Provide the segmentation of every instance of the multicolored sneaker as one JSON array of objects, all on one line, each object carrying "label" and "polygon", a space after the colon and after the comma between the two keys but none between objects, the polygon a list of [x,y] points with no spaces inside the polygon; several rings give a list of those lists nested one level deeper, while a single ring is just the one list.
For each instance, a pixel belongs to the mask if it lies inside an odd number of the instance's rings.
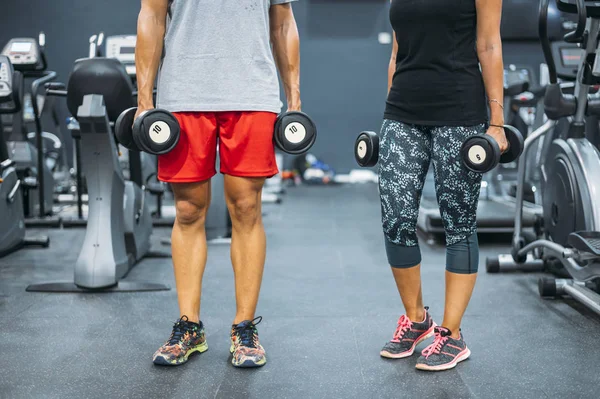
[{"label": "multicolored sneaker", "polygon": [[439,371],[451,369],[455,367],[460,362],[468,359],[471,353],[463,339],[462,331],[460,334],[460,339],[456,339],[451,337],[452,332],[448,329],[443,327],[435,327],[435,338],[433,343],[424,349],[416,364],[416,369],[431,371]]},{"label": "multicolored sneaker", "polygon": [[202,353],[209,349],[206,340],[204,327],[201,321],[200,324],[188,321],[187,316],[183,316],[174,324],[171,336],[166,343],[157,350],[153,356],[153,364],[174,366],[182,364],[186,362],[191,354],[195,352]]},{"label": "multicolored sneaker", "polygon": [[246,320],[236,325],[232,325],[231,336],[231,346],[230,351],[233,357],[232,362],[233,366],[246,368],[251,367],[259,367],[266,364],[266,357],[264,348],[260,345],[256,325],[262,321],[262,317],[259,316],[253,320]]},{"label": "multicolored sneaker", "polygon": [[409,357],[413,354],[415,349],[418,344],[432,336],[436,325],[433,321],[428,311],[429,307],[425,307],[425,316],[423,321],[418,323],[412,322],[405,314],[399,318],[397,327],[391,340],[383,348],[379,354],[383,357],[393,359],[397,359]]}]

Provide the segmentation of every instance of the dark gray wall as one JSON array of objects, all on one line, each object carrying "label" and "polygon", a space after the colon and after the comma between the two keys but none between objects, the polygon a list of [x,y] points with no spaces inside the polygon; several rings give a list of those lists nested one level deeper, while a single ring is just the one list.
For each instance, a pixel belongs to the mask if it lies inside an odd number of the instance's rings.
[{"label": "dark gray wall", "polygon": [[37,37],[38,31],[45,31],[47,38],[47,47],[46,51],[49,67],[59,73],[59,79],[66,80],[75,59],[88,56],[88,39],[93,34],[103,31],[109,34],[122,34],[135,32],[137,14],[139,10],[139,0],[102,0],[98,1],[88,0],[2,0],[0,15],[0,47],[4,45],[12,37]]},{"label": "dark gray wall", "polygon": [[[301,84],[303,107],[315,120],[319,129],[319,138],[313,152],[339,171],[343,172],[355,167],[352,150],[354,139],[361,130],[379,130],[385,102],[388,61],[392,45],[380,45],[376,36],[383,31],[391,32],[388,20],[388,0],[301,0],[293,5],[301,36]],[[41,29],[47,34],[47,54],[49,66],[60,74],[60,80],[65,81],[75,59],[87,56],[89,36],[103,30],[107,35],[135,33],[140,0],[0,0],[2,4],[0,15],[0,45],[17,36],[36,36]],[[529,44],[526,51],[518,51],[518,47],[505,43],[507,62],[539,63],[542,59],[538,44]]]},{"label": "dark gray wall", "polygon": [[382,31],[391,31],[387,17],[388,1],[302,1],[295,5],[302,42],[301,64],[302,94],[303,107],[316,121],[319,131],[319,138],[313,152],[339,171],[345,171],[356,167],[353,152],[354,141],[361,130],[379,130],[384,110],[387,84],[387,68],[392,45],[380,45],[376,36]]}]

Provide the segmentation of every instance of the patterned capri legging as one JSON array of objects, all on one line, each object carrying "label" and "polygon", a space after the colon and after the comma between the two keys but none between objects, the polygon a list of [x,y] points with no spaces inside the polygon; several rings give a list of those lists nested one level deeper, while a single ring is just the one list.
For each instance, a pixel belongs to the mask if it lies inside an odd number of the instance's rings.
[{"label": "patterned capri legging", "polygon": [[386,119],[383,124],[380,141],[379,166],[379,186],[383,226],[387,256],[390,266],[398,268],[409,268],[421,263],[421,256],[416,231],[421,195],[431,160],[433,164],[436,194],[446,235],[446,269],[452,273],[471,274],[477,272],[479,257],[479,253],[476,229],[476,212],[481,183],[481,175],[470,171],[463,166],[460,156],[460,149],[463,142],[468,136],[485,133],[486,125],[466,126],[430,126],[414,125]]}]

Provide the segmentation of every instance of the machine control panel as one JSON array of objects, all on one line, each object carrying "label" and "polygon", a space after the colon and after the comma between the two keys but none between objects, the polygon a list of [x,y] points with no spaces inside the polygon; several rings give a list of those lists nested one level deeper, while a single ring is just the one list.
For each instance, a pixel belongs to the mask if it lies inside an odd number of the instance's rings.
[{"label": "machine control panel", "polygon": [[514,84],[519,84],[517,83],[523,82],[530,83],[531,79],[530,75],[531,75],[529,68],[513,64],[510,64],[504,71],[504,88],[509,87]]},{"label": "machine control panel", "polygon": [[560,78],[568,80],[575,80],[576,78],[578,69],[581,62],[581,59],[584,54],[584,50],[580,48],[577,44],[573,44],[564,42],[553,42],[551,44],[556,66],[557,73]]},{"label": "machine control panel", "polygon": [[121,35],[117,36],[110,36],[106,38],[106,58],[116,58],[124,64],[127,72],[130,76],[134,77],[136,73],[135,60],[136,35]]},{"label": "machine control panel", "polygon": [[12,65],[9,58],[3,55],[0,55],[0,113],[14,112],[17,108],[17,103],[15,103],[14,83],[13,80],[14,73]]},{"label": "machine control panel", "polygon": [[10,101],[12,96],[12,89],[13,69],[10,60],[7,56],[0,55],[0,102]]},{"label": "machine control panel", "polygon": [[15,38],[10,40],[4,48],[1,54],[7,56],[10,60],[15,69],[23,71],[28,70],[37,70],[41,68],[43,64],[42,60],[40,47],[37,41],[32,38]]}]

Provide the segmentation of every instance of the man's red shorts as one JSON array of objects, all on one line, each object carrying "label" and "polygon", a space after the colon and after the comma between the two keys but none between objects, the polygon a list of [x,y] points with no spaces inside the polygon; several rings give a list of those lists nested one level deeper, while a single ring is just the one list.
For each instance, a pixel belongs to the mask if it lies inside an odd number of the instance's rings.
[{"label": "man's red shorts", "polygon": [[269,112],[182,112],[174,114],[181,126],[181,137],[176,147],[169,153],[159,156],[158,169],[158,180],[173,183],[183,183],[205,181],[216,174],[217,142],[220,159],[220,173],[242,177],[271,177],[278,173],[275,157],[273,138],[274,127],[277,114]]}]

